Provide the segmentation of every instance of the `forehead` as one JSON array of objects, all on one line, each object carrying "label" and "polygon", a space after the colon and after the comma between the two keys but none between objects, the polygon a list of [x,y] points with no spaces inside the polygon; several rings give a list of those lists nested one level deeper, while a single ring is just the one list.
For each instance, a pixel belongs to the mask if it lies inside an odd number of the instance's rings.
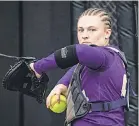
[{"label": "forehead", "polygon": [[78,25],[77,23],[78,27],[87,27],[91,26],[98,27],[104,27],[104,23],[102,22],[100,17],[98,16],[85,16],[81,17],[78,21]]}]

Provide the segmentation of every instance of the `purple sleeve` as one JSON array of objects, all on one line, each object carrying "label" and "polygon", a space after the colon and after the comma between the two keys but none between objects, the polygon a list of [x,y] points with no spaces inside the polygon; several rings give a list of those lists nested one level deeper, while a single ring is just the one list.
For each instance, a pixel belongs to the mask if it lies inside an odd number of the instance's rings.
[{"label": "purple sleeve", "polygon": [[[97,69],[105,68],[109,67],[111,62],[113,61],[113,57],[112,53],[111,53],[106,49],[103,47],[93,47],[83,44],[77,44],[75,45],[76,51],[76,53],[80,64],[84,65],[96,70]],[[42,72],[46,72],[50,70],[58,67],[55,60],[54,54],[52,54],[47,57],[40,60],[34,63],[34,68],[40,75]]]},{"label": "purple sleeve", "polygon": [[68,70],[64,76],[56,83],[58,84],[63,84],[68,87],[69,84],[73,73],[75,69],[76,65],[74,66]]},{"label": "purple sleeve", "polygon": [[57,68],[57,65],[55,61],[54,54],[50,54],[52,55],[47,56],[49,57],[43,58],[42,59],[37,61],[37,62],[34,63],[34,68],[37,73],[41,74],[42,72],[46,72],[55,68]]},{"label": "purple sleeve", "polygon": [[104,69],[108,68],[111,64],[113,60],[114,57],[113,54],[104,47],[97,46],[93,47],[83,44],[76,44],[76,52],[78,59],[80,63],[81,64],[89,67],[95,70],[100,69]]}]

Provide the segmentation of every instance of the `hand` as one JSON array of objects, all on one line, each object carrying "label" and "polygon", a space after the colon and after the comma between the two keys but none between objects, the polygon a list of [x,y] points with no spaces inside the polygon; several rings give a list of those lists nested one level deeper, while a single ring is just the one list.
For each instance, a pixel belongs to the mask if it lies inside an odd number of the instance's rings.
[{"label": "hand", "polygon": [[34,63],[30,63],[29,67],[30,65],[30,67],[34,72],[37,78],[40,78],[42,76],[36,72],[34,68]]},{"label": "hand", "polygon": [[62,94],[66,96],[67,91],[67,87],[63,84],[59,84],[55,86],[48,96],[46,100],[46,105],[48,109],[51,105],[51,99],[53,95],[56,95],[57,102],[60,102],[60,95]]}]

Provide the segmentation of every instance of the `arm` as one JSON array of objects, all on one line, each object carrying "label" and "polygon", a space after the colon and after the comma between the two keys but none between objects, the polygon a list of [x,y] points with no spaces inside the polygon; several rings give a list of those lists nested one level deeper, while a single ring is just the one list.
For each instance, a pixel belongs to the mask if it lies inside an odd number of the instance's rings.
[{"label": "arm", "polygon": [[68,85],[69,85],[72,75],[76,66],[77,65],[74,66],[68,70],[64,76],[59,80],[57,84],[50,93],[47,98],[46,105],[47,103],[47,108],[51,107],[50,106],[50,102],[51,103],[50,101],[52,100],[50,100],[53,95],[56,94],[57,100],[59,103],[60,95],[61,94],[62,94],[66,96],[67,96]]},{"label": "arm", "polygon": [[69,84],[73,73],[75,69],[76,65],[74,66],[68,70],[64,76],[56,83],[59,84],[64,84],[67,88]]},{"label": "arm", "polygon": [[89,67],[96,70],[97,69],[105,68],[109,67],[110,63],[113,59],[113,54],[108,51],[105,49],[101,47],[92,47],[87,45],[81,44],[77,44],[75,45],[71,45],[64,48],[60,49],[56,51],[52,54],[47,57],[40,60],[36,62],[35,61],[34,68],[37,73],[41,74],[42,72],[46,72],[51,69],[53,69],[58,67],[64,69],[72,66],[78,63]]}]

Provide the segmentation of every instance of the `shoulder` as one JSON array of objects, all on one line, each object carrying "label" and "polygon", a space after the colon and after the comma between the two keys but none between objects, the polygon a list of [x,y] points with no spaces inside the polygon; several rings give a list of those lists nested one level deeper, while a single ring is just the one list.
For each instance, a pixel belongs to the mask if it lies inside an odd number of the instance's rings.
[{"label": "shoulder", "polygon": [[116,54],[120,53],[124,53],[118,48],[120,47],[116,46],[110,45],[111,46],[107,46],[99,47],[103,50],[104,54],[105,54],[111,57],[115,57],[116,56],[117,58],[118,55]]},{"label": "shoulder", "polygon": [[118,46],[111,45],[103,47],[105,49],[111,52],[115,52],[116,53],[121,51]]},{"label": "shoulder", "polygon": [[100,48],[103,50],[105,57],[105,63],[107,64],[106,67],[107,65],[106,69],[107,69],[114,65],[115,63],[115,65],[120,62],[122,61],[118,54],[119,51],[120,53],[120,49],[116,46],[110,46],[112,45],[108,46],[105,46],[104,48],[104,46]]}]

